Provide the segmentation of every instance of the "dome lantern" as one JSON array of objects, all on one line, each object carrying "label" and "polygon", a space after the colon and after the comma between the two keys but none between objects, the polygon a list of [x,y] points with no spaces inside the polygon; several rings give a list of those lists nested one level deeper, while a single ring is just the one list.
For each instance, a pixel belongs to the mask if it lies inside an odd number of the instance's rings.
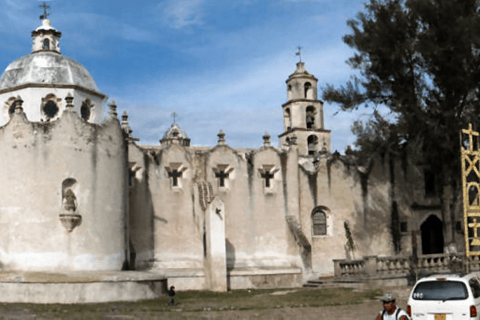
[{"label": "dome lantern", "polygon": [[41,26],[39,26],[36,30],[32,32],[33,44],[32,53],[42,52],[46,51],[60,53],[59,40],[61,36],[61,32],[58,31],[50,25],[50,20],[44,19]]},{"label": "dome lantern", "polygon": [[181,129],[180,128],[176,122],[174,122],[171,126],[165,133],[163,137],[160,141],[162,145],[166,145],[177,144],[188,147],[189,145],[190,147],[190,140],[187,135],[185,131]]}]

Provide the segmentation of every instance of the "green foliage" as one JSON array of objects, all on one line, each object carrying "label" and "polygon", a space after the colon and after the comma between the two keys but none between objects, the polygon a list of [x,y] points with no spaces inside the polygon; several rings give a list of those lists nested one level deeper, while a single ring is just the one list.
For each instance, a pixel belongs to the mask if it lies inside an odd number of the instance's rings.
[{"label": "green foliage", "polygon": [[[462,128],[466,128],[469,122],[478,123],[480,112],[479,98],[480,68],[480,17],[478,0],[371,0],[365,4],[365,10],[347,22],[352,31],[342,39],[357,52],[347,62],[357,72],[357,76],[338,89],[328,84],[323,93],[323,100],[339,105],[343,111],[374,105],[371,119],[364,123],[359,121],[354,124],[353,131],[357,136],[357,146],[366,153],[376,151],[398,153],[406,146],[416,146],[420,160],[431,165],[432,169],[441,172],[443,176],[458,176],[459,133]],[[385,108],[391,115],[388,119],[382,118],[376,108]]]}]

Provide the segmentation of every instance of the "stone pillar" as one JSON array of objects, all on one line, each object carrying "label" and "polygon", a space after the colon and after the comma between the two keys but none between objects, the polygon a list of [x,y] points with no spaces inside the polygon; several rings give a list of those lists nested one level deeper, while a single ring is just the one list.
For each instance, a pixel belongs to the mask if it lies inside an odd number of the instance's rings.
[{"label": "stone pillar", "polygon": [[364,257],[365,265],[365,270],[369,278],[375,278],[377,274],[377,256],[366,256],[368,257]]},{"label": "stone pillar", "polygon": [[333,259],[334,265],[334,275],[335,279],[340,279],[342,275],[342,272],[340,262],[345,261],[342,259]]},{"label": "stone pillar", "polygon": [[214,291],[221,292],[227,291],[227,271],[226,248],[225,225],[225,207],[223,202],[216,197],[208,206],[205,219],[206,233],[207,270],[206,271],[208,279],[208,285],[207,289]]}]

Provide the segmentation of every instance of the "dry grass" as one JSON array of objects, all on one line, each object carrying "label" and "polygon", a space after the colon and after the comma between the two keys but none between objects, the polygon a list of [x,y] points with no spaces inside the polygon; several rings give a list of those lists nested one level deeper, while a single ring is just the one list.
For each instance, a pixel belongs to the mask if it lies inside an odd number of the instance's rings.
[{"label": "dry grass", "polygon": [[0,319],[20,318],[25,319],[144,319],[166,318],[174,313],[176,318],[182,319],[182,313],[209,313],[230,310],[240,311],[245,310],[253,310],[264,311],[269,309],[288,308],[300,308],[355,304],[359,304],[381,294],[380,290],[370,290],[360,291],[344,288],[328,289],[297,288],[299,289],[253,290],[238,290],[220,293],[205,291],[194,291],[178,292],[176,298],[177,306],[166,306],[168,298],[155,299],[136,302],[62,305],[58,304],[0,304]]}]

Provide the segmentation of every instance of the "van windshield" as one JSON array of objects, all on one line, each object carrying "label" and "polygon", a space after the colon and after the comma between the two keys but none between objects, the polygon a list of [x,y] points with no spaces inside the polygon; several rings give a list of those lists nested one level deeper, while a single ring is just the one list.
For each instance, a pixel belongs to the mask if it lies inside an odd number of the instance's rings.
[{"label": "van windshield", "polygon": [[420,282],[416,287],[412,295],[413,299],[418,300],[463,300],[468,298],[468,292],[466,286],[463,282],[457,281],[448,281],[441,280],[437,281],[432,281]]}]

